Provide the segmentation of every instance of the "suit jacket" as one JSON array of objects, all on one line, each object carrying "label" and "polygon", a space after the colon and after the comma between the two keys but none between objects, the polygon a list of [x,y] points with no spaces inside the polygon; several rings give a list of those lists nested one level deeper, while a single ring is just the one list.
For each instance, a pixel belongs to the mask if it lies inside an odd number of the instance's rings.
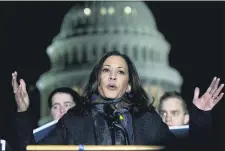
[{"label": "suit jacket", "polygon": [[[78,144],[87,145],[97,145],[93,120],[91,111],[81,115],[81,111],[74,107],[67,112],[58,122],[55,129],[49,133],[49,135],[37,144],[68,145],[80,145]],[[133,124],[134,140],[134,145],[159,145],[170,146],[171,148],[179,146],[175,137],[170,131],[167,125],[163,122],[161,118],[156,111],[149,111],[137,117],[134,116],[132,120]],[[191,119],[189,124],[190,126],[189,134],[190,140],[196,140],[204,138],[205,140],[206,136],[201,134],[204,134],[211,129],[211,115],[210,111],[202,111],[197,108],[193,105],[190,111],[190,115]],[[16,135],[18,142],[17,146],[17,150],[24,151],[26,150],[25,146],[31,144],[35,144],[38,142],[34,142],[33,132],[32,134],[33,129],[30,125],[28,112],[18,113],[15,123]],[[189,141],[184,143],[180,143],[183,148],[185,143],[188,146]]]}]

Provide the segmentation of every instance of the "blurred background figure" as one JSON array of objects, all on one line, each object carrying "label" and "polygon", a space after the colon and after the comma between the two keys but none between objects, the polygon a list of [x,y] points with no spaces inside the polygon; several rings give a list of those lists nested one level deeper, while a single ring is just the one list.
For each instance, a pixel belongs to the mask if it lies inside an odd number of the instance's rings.
[{"label": "blurred background figure", "polygon": [[56,89],[52,91],[48,99],[48,106],[50,110],[50,114],[49,118],[44,119],[46,120],[41,120],[39,121],[39,125],[42,125],[51,120],[57,120],[61,118],[69,109],[75,106],[76,106],[77,102],[79,101],[80,97],[78,93],[72,89],[68,87],[59,87],[61,88],[56,88]]},{"label": "blurred background figure", "polygon": [[68,87],[59,87],[61,88],[57,88],[51,92],[49,97],[48,100],[48,105],[50,110],[48,118],[43,119],[39,121],[39,127],[33,131],[36,142],[40,141],[42,139],[46,136],[47,136],[50,131],[55,127],[55,125],[62,116],[70,109],[75,106],[79,105],[80,96],[77,92],[72,89]]},{"label": "blurred background figure", "polygon": [[189,122],[189,115],[186,103],[182,97],[180,93],[176,92],[167,92],[160,98],[160,102],[159,106],[158,111],[164,122],[169,126],[178,126],[187,125]]},{"label": "blurred background figure", "polygon": [[79,94],[70,88],[64,87],[60,88],[55,89],[51,94],[50,94],[48,102],[51,109],[51,115],[54,121],[55,120],[60,119],[68,110],[76,105],[76,101],[79,100]]}]

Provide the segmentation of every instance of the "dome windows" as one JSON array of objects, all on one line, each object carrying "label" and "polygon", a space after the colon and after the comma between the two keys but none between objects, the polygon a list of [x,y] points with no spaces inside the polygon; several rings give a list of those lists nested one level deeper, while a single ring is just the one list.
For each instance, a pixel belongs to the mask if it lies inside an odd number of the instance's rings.
[{"label": "dome windows", "polygon": [[88,16],[92,15],[91,14],[91,9],[89,8],[84,8],[84,14]]},{"label": "dome windows", "polygon": [[130,14],[132,10],[131,7],[127,6],[124,8],[124,13],[128,15],[129,14]]}]

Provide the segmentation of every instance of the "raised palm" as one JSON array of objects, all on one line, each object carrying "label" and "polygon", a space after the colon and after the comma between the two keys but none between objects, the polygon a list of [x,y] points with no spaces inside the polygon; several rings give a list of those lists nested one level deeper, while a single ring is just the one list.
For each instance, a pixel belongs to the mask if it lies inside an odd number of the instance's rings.
[{"label": "raised palm", "polygon": [[221,93],[222,88],[223,90],[224,84],[221,84],[219,87],[219,83],[220,79],[216,77],[212,80],[212,81],[206,92],[200,97],[199,98],[200,89],[197,87],[195,88],[193,100],[193,104],[201,110],[206,111],[212,110],[212,109],[222,98],[224,94],[225,93]]},{"label": "raised palm", "polygon": [[18,84],[17,79],[17,72],[13,72],[15,73],[12,73],[12,83],[13,91],[15,95],[15,99],[17,104],[17,111],[19,112],[23,112],[27,110],[29,106],[29,98],[28,94],[26,90],[26,85],[24,80],[22,79],[19,80],[20,84]]}]

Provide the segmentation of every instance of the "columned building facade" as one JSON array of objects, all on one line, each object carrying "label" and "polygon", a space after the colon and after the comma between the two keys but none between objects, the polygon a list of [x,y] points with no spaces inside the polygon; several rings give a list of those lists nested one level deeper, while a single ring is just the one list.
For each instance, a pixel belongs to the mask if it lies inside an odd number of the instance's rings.
[{"label": "columned building facade", "polygon": [[53,39],[52,43],[47,49],[47,55],[49,56],[51,63],[51,69],[39,77],[41,78],[36,83],[41,95],[41,118],[47,117],[49,113],[47,102],[49,93],[58,87],[65,86],[71,87],[80,93],[81,93],[96,62],[108,51],[116,50],[129,56],[136,66],[143,85],[146,91],[154,96],[156,100],[154,105],[157,106],[158,97],[165,91],[171,91],[173,90],[180,91],[183,80],[178,71],[175,69],[169,66],[168,56],[170,49],[170,45],[165,39],[163,35],[158,29],[152,12],[144,2],[123,2],[94,1],[90,2],[85,2],[74,6],[68,11],[63,20],[59,34]]}]

